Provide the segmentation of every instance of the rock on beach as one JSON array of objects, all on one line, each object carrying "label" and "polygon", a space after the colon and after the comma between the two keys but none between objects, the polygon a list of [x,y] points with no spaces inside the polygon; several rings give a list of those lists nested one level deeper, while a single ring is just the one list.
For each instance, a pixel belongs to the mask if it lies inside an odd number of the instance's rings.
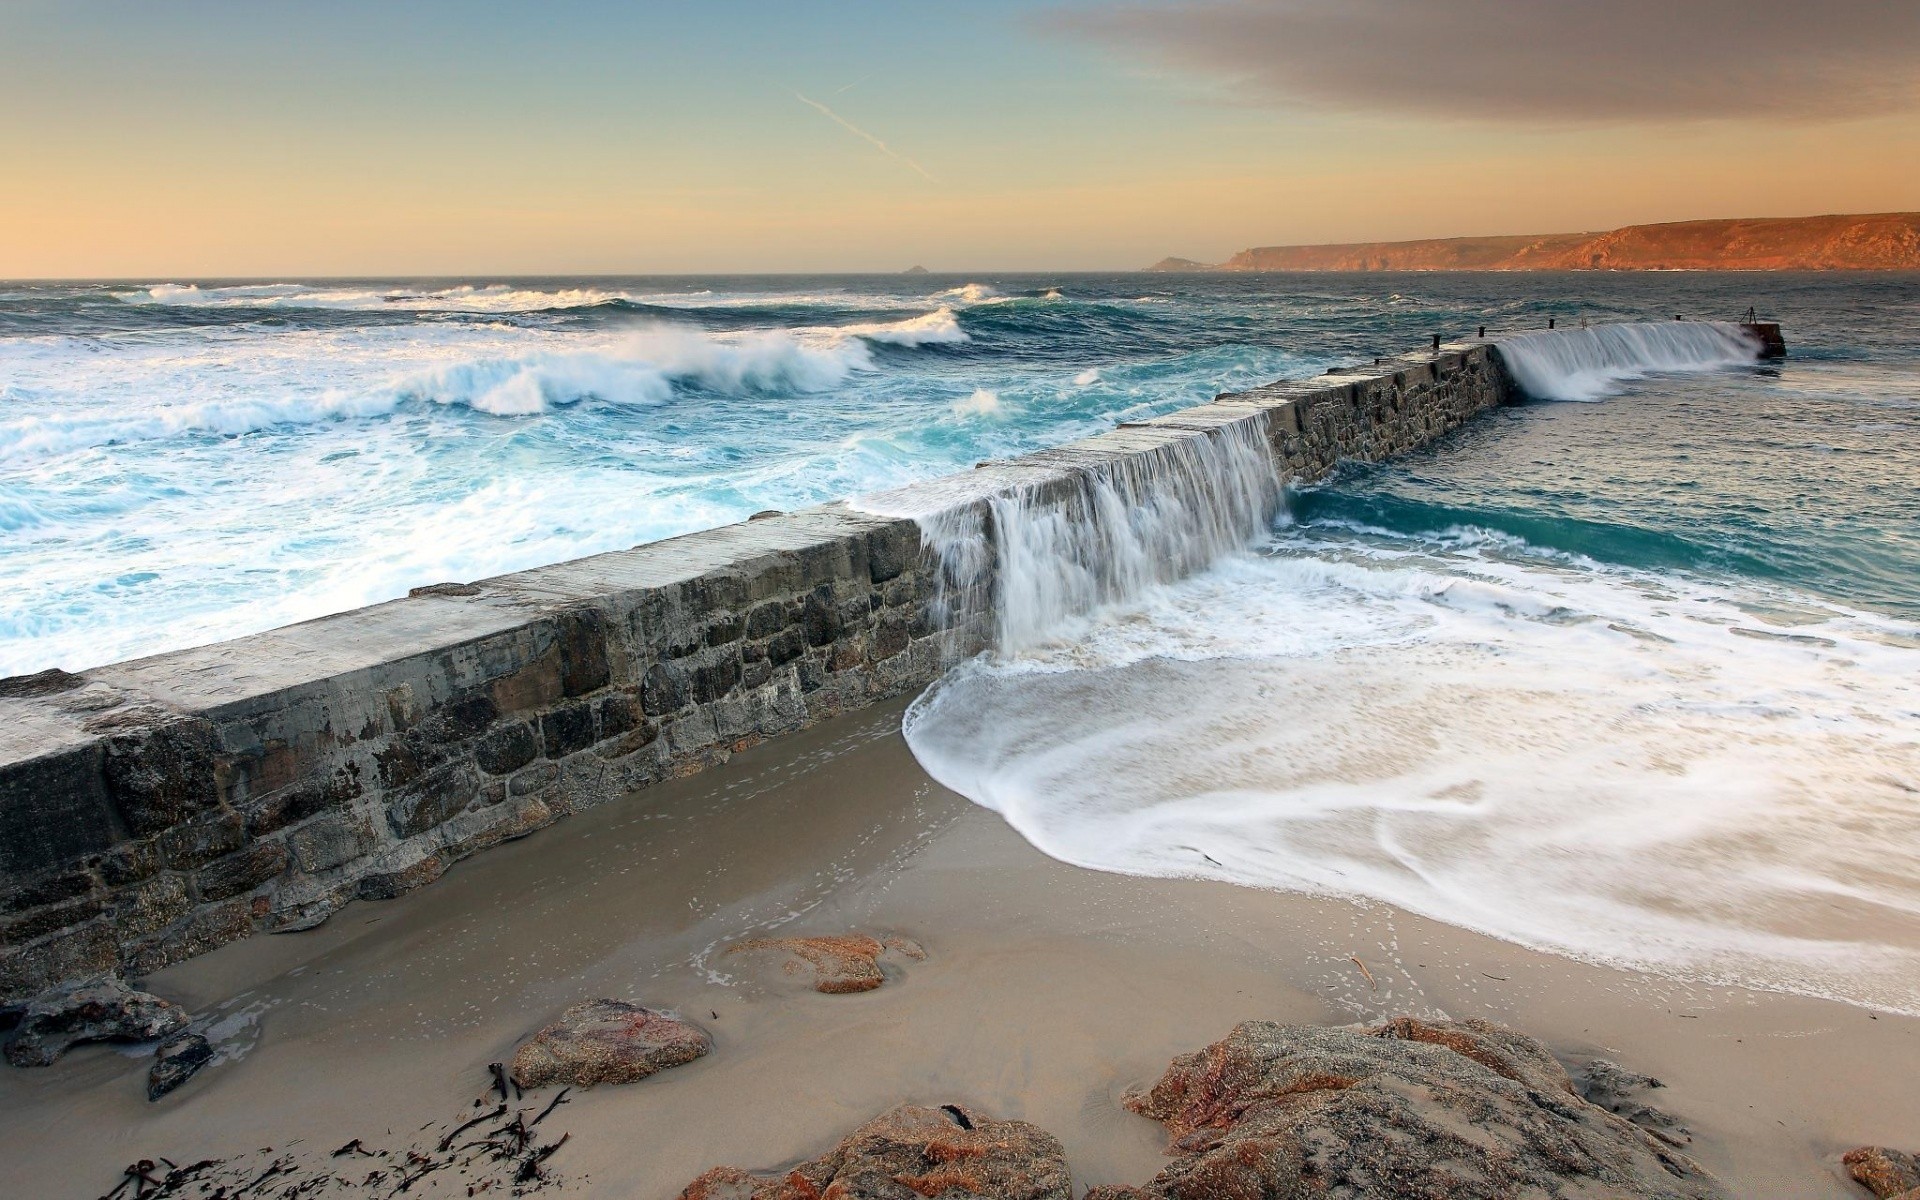
[{"label": "rock on beach", "polygon": [[863,934],[749,939],[730,946],[728,953],[765,953],[785,955],[787,972],[808,975],[815,991],[834,995],[867,991],[880,987],[887,980],[879,961],[883,955],[892,954],[919,962],[927,958],[923,946],[911,939],[895,936],[882,939]]},{"label": "rock on beach", "polygon": [[1853,1179],[1865,1186],[1880,1200],[1920,1200],[1920,1156],[1876,1146],[1866,1146],[1849,1151],[1842,1159]]},{"label": "rock on beach", "polygon": [[538,1031],[514,1053],[511,1065],[512,1078],[524,1089],[556,1083],[578,1086],[630,1083],[704,1056],[714,1043],[704,1029],[673,1014],[616,999],[597,999],[572,1006],[556,1021]]},{"label": "rock on beach", "polygon": [[158,1048],[149,1071],[147,1097],[151,1103],[178,1088],[213,1059],[213,1049],[204,1036],[193,1032],[174,1036]]},{"label": "rock on beach", "polygon": [[93,1041],[143,1041],[163,1038],[182,1030],[190,1020],[185,1010],[170,1001],[132,988],[118,978],[106,978],[50,992],[29,1003],[5,1049],[5,1056],[15,1067],[49,1066],[74,1045]]},{"label": "rock on beach", "polygon": [[826,1195],[838,1200],[916,1200],[920,1197],[972,1198],[989,1196],[995,1200],[1072,1200],[1072,1188],[1061,1142],[1044,1130],[1022,1121],[1001,1121],[952,1104],[937,1107],[899,1106],[858,1128],[827,1154],[775,1175],[755,1175],[735,1167],[718,1167],[695,1179],[681,1194],[681,1200],[815,1200]]},{"label": "rock on beach", "polygon": [[1438,1200],[1466,1196],[1617,1197],[1644,1200],[1721,1200],[1729,1193],[1703,1168],[1638,1126],[1580,1098],[1567,1072],[1538,1041],[1482,1021],[1445,1022],[1400,1018],[1369,1030],[1244,1022],[1218,1043],[1177,1059],[1152,1089],[1127,1096],[1127,1107],[1166,1126],[1173,1162],[1142,1187],[1096,1187],[1087,1200],[1291,1200],[1336,1195],[1362,1200]]}]

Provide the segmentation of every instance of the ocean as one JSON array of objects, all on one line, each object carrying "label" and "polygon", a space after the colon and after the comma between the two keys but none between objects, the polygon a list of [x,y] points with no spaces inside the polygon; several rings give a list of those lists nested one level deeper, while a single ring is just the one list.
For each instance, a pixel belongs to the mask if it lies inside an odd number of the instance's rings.
[{"label": "ocean", "polygon": [[[1784,362],[1620,348],[1577,361],[1532,357],[1532,403],[1498,411],[1428,450],[1285,494],[1274,517],[1196,555],[1187,572],[1048,610],[918,699],[905,724],[910,747],[935,778],[998,813],[1046,854],[1103,871],[1209,878],[1384,902],[1545,950],[1689,978],[1790,990],[1920,1014],[1920,569],[1920,278],[1902,275],[1116,275],[0,284],[0,673],[68,669],[229,637],[405,594],[410,586],[483,577],[947,473],[1198,403],[1227,391],[1474,333],[1759,314],[1782,322],[1792,352]],[[1029,574],[1038,598],[1059,596],[1043,554]]]}]

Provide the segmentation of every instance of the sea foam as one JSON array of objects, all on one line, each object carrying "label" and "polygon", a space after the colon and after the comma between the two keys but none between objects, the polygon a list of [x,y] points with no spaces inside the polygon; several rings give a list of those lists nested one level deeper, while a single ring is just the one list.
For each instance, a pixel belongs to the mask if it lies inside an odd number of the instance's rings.
[{"label": "sea foam", "polygon": [[914,754],[937,780],[1001,814],[1041,851],[1073,864],[1130,874],[1197,878],[1382,901],[1545,951],[1694,978],[1788,990],[1920,1014],[1920,883],[1898,866],[1920,855],[1920,639],[1896,622],[1828,607],[1815,622],[1783,628],[1753,614],[1776,597],[1528,554],[1289,533],[1265,556],[1240,556],[1082,623],[1077,638],[969,662],[917,701],[904,724]]}]

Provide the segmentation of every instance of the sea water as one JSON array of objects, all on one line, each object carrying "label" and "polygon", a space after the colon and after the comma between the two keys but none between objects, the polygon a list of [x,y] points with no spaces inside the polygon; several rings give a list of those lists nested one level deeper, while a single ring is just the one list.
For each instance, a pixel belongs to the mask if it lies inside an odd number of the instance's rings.
[{"label": "sea water", "polygon": [[[1491,414],[1426,451],[1283,494],[1252,445],[1222,444],[1158,473],[1099,481],[1071,514],[1002,503],[993,523],[1005,575],[996,646],[920,698],[906,722],[910,746],[936,778],[998,812],[1045,853],[1089,867],[1381,900],[1526,945],[1584,958],[1920,1012],[1920,546],[1920,281],[1910,276],[1065,276],[0,285],[0,672],[82,666],[255,630],[396,595],[925,478],[1205,401],[1216,393],[1475,332],[1573,329],[1568,337],[1513,343],[1513,365],[1535,401]],[[1736,317],[1750,305],[1783,322],[1793,353],[1779,364],[1654,323]],[[1580,323],[1645,322],[1631,335]]]},{"label": "sea water", "polygon": [[[1920,380],[1914,280],[1785,280],[1802,305],[1786,363],[1758,363],[1735,331],[1648,324],[1513,342],[1507,359],[1536,402],[1498,412],[1429,449],[1386,465],[1352,465],[1285,498],[1274,521],[1181,582],[1151,586],[969,662],[916,702],[906,724],[913,750],[938,780],[999,812],[1042,851],[1085,867],[1376,899],[1542,950],[1693,978],[1830,996],[1897,1011],[1920,1012],[1920,645]],[[1624,293],[1670,283],[1609,280]],[[1692,287],[1755,286],[1723,276]]]}]

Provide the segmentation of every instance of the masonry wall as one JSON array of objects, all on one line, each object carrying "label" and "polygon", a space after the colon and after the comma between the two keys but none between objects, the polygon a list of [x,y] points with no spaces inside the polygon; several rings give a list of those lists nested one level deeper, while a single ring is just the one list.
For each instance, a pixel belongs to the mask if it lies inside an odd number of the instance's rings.
[{"label": "masonry wall", "polygon": [[[309,929],[352,901],[385,899],[432,881],[462,857],[535,831],[578,809],[629,795],[837,713],[919,690],[986,642],[982,624],[937,629],[929,616],[936,571],[922,556],[918,522],[832,504],[495,579],[419,589],[408,598],[224,643],[70,674],[56,671],[0,680],[0,1002],[109,970],[141,975],[255,932]],[[1005,488],[1069,485],[1124,458],[1242,421],[1262,422],[1288,480],[1317,480],[1341,458],[1379,459],[1423,445],[1514,394],[1492,344],[1474,341],[1386,360],[1377,366],[1255,389],[1084,441],[890,494],[910,508],[975,504]]]}]

